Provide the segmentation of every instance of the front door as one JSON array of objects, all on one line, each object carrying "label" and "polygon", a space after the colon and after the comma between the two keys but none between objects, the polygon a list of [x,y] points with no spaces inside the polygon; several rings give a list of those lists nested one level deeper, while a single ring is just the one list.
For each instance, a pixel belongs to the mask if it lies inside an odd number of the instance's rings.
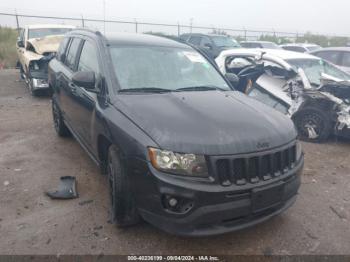
[{"label": "front door", "polygon": [[[77,126],[76,131],[84,144],[90,149],[92,148],[92,126],[90,126],[94,124],[94,115],[97,102],[97,94],[93,92],[87,90],[83,87],[74,85],[73,83],[70,83],[72,88],[75,90],[72,94],[72,97],[75,109],[75,114],[71,114],[74,118],[72,120]],[[102,80],[101,74],[100,59],[97,47],[92,40],[85,40],[82,47],[80,56],[79,60],[77,64],[77,72],[82,71],[89,72],[93,72],[95,75],[96,84],[95,89],[99,91]]]}]

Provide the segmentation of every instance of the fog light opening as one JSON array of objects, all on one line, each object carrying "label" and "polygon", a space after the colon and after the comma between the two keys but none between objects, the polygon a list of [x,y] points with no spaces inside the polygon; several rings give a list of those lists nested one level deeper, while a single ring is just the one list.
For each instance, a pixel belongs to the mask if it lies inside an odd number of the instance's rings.
[{"label": "fog light opening", "polygon": [[169,195],[163,195],[162,200],[162,202],[164,209],[173,213],[183,214],[188,212],[193,208],[193,204],[194,205],[192,200],[180,197]]}]

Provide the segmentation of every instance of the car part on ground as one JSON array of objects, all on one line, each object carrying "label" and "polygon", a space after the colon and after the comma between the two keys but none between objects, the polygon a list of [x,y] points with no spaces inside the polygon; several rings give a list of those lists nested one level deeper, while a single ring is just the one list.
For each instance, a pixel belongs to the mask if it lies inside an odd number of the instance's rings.
[{"label": "car part on ground", "polygon": [[[304,160],[300,145],[297,141],[297,133],[291,120],[268,107],[233,90],[229,83],[219,71],[214,63],[188,45],[164,38],[139,34],[121,34],[104,36],[100,33],[84,29],[68,33],[62,43],[59,54],[49,62],[49,79],[54,91],[52,99],[56,131],[60,135],[63,124],[107,175],[110,192],[112,220],[121,227],[135,224],[141,218],[172,234],[198,236],[220,234],[254,225],[282,212],[294,203],[300,183]],[[236,81],[236,77],[230,77],[230,81]]]},{"label": "car part on ground", "polygon": [[60,183],[57,190],[45,192],[51,199],[74,199],[79,197],[78,194],[76,184],[76,178],[71,176],[65,176],[60,178]]},{"label": "car part on ground", "polygon": [[[240,79],[240,83],[237,87],[237,89],[289,116],[293,119],[299,133],[300,137],[304,140],[315,142],[321,142],[325,140],[332,134],[343,136],[350,137],[350,82],[339,79],[339,76],[350,80],[350,75],[323,61],[315,57],[309,55],[286,51],[262,50],[264,51],[254,50],[243,49],[235,50],[225,51],[215,60],[223,73],[236,73]],[[250,71],[249,75],[244,74],[246,70]],[[328,76],[325,72],[333,74]]]},{"label": "car part on ground", "polygon": [[48,63],[55,55],[64,34],[75,27],[71,26],[61,25],[30,25],[24,27],[21,31],[17,42],[18,64],[20,68],[20,77],[25,80],[31,94],[36,95],[43,90],[48,90],[49,86],[47,77],[48,73]]}]

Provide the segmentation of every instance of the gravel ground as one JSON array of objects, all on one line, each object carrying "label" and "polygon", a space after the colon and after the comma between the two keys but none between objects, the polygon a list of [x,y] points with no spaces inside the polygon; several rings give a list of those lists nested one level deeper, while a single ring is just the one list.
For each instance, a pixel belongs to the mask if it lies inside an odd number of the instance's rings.
[{"label": "gravel ground", "polygon": [[[2,70],[0,74],[0,254],[153,254],[213,254],[218,255],[241,254],[350,254],[350,141],[333,139],[324,144],[303,144],[306,157],[306,163],[299,196],[295,205],[283,214],[253,228],[220,236],[204,238],[184,238],[168,235],[145,223],[126,229],[119,229],[108,222],[108,199],[106,178],[100,175],[99,170],[73,138],[64,139],[57,137],[53,129],[49,97],[31,97],[23,82],[18,80],[18,70]],[[67,175],[76,176],[78,183],[79,199],[64,201],[51,200],[44,195],[45,191],[54,188],[60,177]]]}]

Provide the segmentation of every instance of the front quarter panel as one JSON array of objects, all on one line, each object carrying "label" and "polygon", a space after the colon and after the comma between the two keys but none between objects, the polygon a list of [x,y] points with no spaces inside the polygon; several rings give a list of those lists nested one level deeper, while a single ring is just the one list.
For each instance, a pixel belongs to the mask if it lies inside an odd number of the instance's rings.
[{"label": "front quarter panel", "polygon": [[129,158],[139,158],[143,160],[148,160],[147,151],[147,147],[159,147],[143,130],[130,120],[127,116],[122,113],[113,105],[110,105],[103,109],[103,117],[97,113],[96,116],[99,123],[96,128],[94,139],[95,137],[96,152],[98,149],[98,138],[100,134],[108,138],[110,142],[114,144],[119,148],[120,148],[124,155]]}]

